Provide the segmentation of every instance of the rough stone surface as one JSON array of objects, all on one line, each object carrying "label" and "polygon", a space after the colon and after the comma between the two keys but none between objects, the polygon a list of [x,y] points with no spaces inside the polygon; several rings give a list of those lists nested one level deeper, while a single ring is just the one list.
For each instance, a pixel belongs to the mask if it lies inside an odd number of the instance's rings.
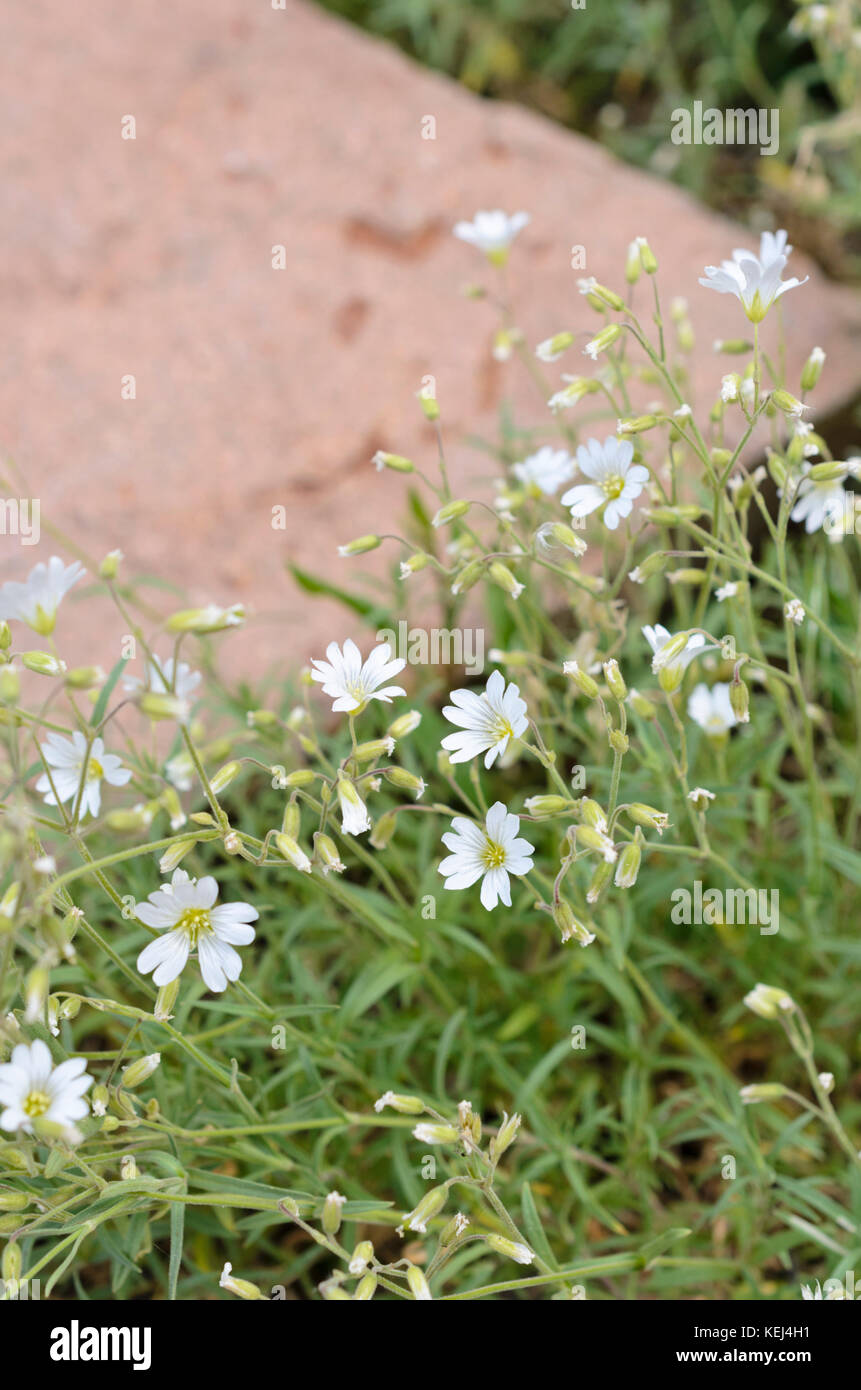
[{"label": "rough stone surface", "polygon": [[[631,235],[645,234],[661,257],[663,293],[687,295],[698,326],[697,390],[710,397],[719,372],[710,342],[742,328],[737,304],[698,288],[697,274],[746,235],[654,178],[623,167],[598,147],[520,109],[482,101],[309,5],[287,0],[283,10],[236,0],[188,0],[180,5],[133,5],[105,0],[67,7],[31,0],[6,24],[0,66],[5,107],[0,162],[0,223],[5,244],[0,265],[0,445],[26,478],[26,494],[42,499],[43,540],[37,549],[0,538],[0,578],[9,578],[55,549],[45,523],[54,521],[93,557],[119,545],[132,572],[160,574],[195,600],[245,601],[260,619],[229,645],[232,665],[258,671],[273,658],[305,658],[344,630],[344,616],[298,599],[285,573],[286,558],[341,579],[336,542],[398,519],[401,480],[374,472],[368,461],[378,446],[433,460],[433,441],[413,398],[425,372],[436,376],[457,477],[475,474],[477,457],[460,443],[466,433],[492,434],[501,393],[511,390],[534,424],[539,418],[533,387],[489,358],[491,315],[459,294],[464,281],[484,275],[480,256],[450,236],[451,224],[480,207],[527,208],[534,219],[518,242],[511,278],[531,342],[565,326],[586,334],[595,324],[569,263],[571,245],[585,245],[589,272],[617,284]],[[829,351],[822,408],[837,406],[855,385],[860,314],[858,301],[798,258],[794,273],[811,275],[811,284],[783,301],[802,356],[816,342]],[[59,636],[64,654],[112,660],[120,623],[92,631],[90,607],[68,604]],[[289,509],[288,531],[272,531],[270,510],[281,503]],[[120,398],[124,374],[136,377],[136,400]],[[272,247],[286,246],[286,270],[272,269]],[[122,120],[134,115],[137,139],[121,139]],[[436,140],[421,138],[426,115],[436,120]]]}]

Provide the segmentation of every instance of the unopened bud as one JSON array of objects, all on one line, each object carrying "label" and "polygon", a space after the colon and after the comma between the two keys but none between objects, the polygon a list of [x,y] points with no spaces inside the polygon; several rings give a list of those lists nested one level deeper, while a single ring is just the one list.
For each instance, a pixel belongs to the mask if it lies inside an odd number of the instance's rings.
[{"label": "unopened bud", "polygon": [[451,1125],[439,1123],[421,1123],[413,1129],[413,1136],[421,1142],[432,1144],[446,1144],[455,1142],[459,1135],[458,1129]]},{"label": "unopened bud", "polygon": [[374,550],[382,544],[381,538],[373,534],[367,534],[337,547],[340,557],[347,558],[366,553]]},{"label": "unopened bud", "polygon": [[390,756],[394,751],[396,741],[392,736],[383,737],[358,744],[353,751],[352,756],[360,765],[376,761],[385,756]]},{"label": "unopened bud", "polygon": [[630,819],[637,825],[656,830],[660,835],[668,827],[669,823],[668,815],[658,809],[643,803],[632,803],[627,808],[627,813]]},{"label": "unopened bud", "polygon": [[149,1079],[160,1065],[161,1053],[153,1053],[138,1059],[123,1069],[122,1076],[122,1086],[126,1089],[132,1089]]},{"label": "unopened bud", "polygon": [[490,579],[513,599],[517,601],[525,586],[517,580],[510,570],[499,561],[495,561],[490,564],[488,571]]},{"label": "unopened bud", "polygon": [[241,765],[238,761],[234,760],[223,765],[210,780],[210,787],[215,794],[222,791],[233,782],[241,770]]},{"label": "unopened bud", "polygon": [[516,1140],[522,1121],[522,1116],[518,1114],[509,1115],[504,1112],[503,1121],[496,1135],[490,1139],[489,1152],[491,1160],[496,1163]]},{"label": "unopened bud", "polygon": [[245,1300],[253,1301],[264,1300],[265,1296],[258,1287],[249,1281],[232,1277],[232,1266],[231,1262],[225,1262],[219,1281],[219,1286],[224,1289]]},{"label": "unopened bud", "polygon": [[582,824],[576,827],[576,842],[586,849],[598,851],[606,863],[611,864],[615,862],[617,857],[617,852],[610,837],[589,825]]},{"label": "unopened bud", "polygon": [[274,836],[276,846],[282,857],[300,871],[306,873],[311,873],[311,861],[295,839],[289,835],[280,832]]},{"label": "unopened bud", "polygon": [[183,837],[176,841],[166,849],[159,861],[160,872],[164,875],[172,873],[182,860],[196,845],[196,840],[192,837]]},{"label": "unopened bud", "polygon": [[164,1022],[169,1021],[173,1014],[173,1010],[179,993],[180,981],[178,977],[160,988],[157,997],[154,1008],[154,1017],[157,1021]]},{"label": "unopened bud", "polygon": [[404,1224],[407,1229],[421,1233],[426,1233],[427,1223],[442,1210],[446,1203],[448,1196],[447,1186],[441,1185],[429,1190],[421,1199],[415,1208],[404,1217]]},{"label": "unopened bud", "polygon": [[36,966],[29,973],[27,977],[24,991],[25,1003],[25,1022],[32,1023],[44,1019],[49,989],[49,972],[42,966]]},{"label": "unopened bud", "polygon": [[471,504],[468,500],[457,499],[449,502],[439,509],[432,520],[432,525],[436,528],[443,526],[465,515],[469,511]]},{"label": "unopened bud", "polygon": [[324,1203],[321,1221],[322,1229],[326,1234],[335,1235],[340,1228],[342,1217],[342,1208],[346,1202],[346,1197],[336,1191],[332,1191],[327,1196]]},{"label": "unopened bud", "polygon": [[425,790],[426,785],[423,779],[401,767],[396,766],[384,769],[383,773],[387,781],[393,785],[414,795],[416,800],[420,799]]},{"label": "unopened bud", "polygon": [[624,701],[627,696],[627,688],[619,667],[618,661],[611,659],[603,664],[604,676],[611,693],[617,701]]},{"label": "unopened bud", "polygon": [[739,723],[748,723],[750,718],[749,708],[750,700],[748,687],[742,679],[738,678],[730,684],[729,696],[732,709]]},{"label": "unopened bud", "polygon": [[117,576],[119,565],[124,558],[122,550],[116,549],[107,553],[99,565],[98,572],[100,577],[107,580],[113,580]]},{"label": "unopened bud", "polygon": [[373,1297],[376,1290],[378,1281],[376,1275],[371,1272],[367,1272],[360,1280],[356,1287],[353,1297],[354,1301],[370,1301]]},{"label": "unopened bud", "polygon": [[636,241],[639,248],[641,261],[644,270],[648,275],[653,275],[657,272],[658,266],[657,260],[647,240],[643,237],[638,237]]},{"label": "unopened bud", "polygon": [[614,882],[616,887],[624,889],[632,887],[637,881],[641,859],[641,851],[639,843],[635,840],[625,845],[620,855],[616,868]]},{"label": "unopened bud", "polygon": [[543,794],[527,798],[524,804],[526,810],[529,815],[539,819],[548,818],[560,815],[573,809],[574,802],[568,798],[553,794]]},{"label": "unopened bud", "polygon": [[748,1085],[742,1088],[739,1093],[744,1104],[752,1104],[776,1100],[787,1094],[785,1087],[777,1083],[761,1083]]},{"label": "unopened bud", "polygon": [[414,472],[414,465],[411,460],[403,456],[383,451],[377,451],[372,460],[378,471],[385,469],[406,473]]},{"label": "unopened bud", "polygon": [[20,659],[25,668],[41,675],[52,677],[62,674],[67,670],[66,663],[50,654],[39,651],[30,651],[21,654]]},{"label": "unopened bud", "polygon": [[814,347],[803,367],[800,380],[801,390],[808,391],[814,389],[818,382],[825,362],[826,354],[820,347]]},{"label": "unopened bud", "polygon": [[315,859],[322,868],[324,873],[332,872],[341,873],[345,871],[345,865],[341,859],[334,841],[329,835],[323,832],[315,832],[313,839]]},{"label": "unopened bud", "polygon": [[487,1237],[487,1244],[493,1249],[504,1256],[524,1265],[531,1264],[534,1259],[534,1255],[530,1248],[521,1242],[513,1241],[506,1237],[497,1234],[493,1234]]},{"label": "unopened bud", "polygon": [[745,1005],[760,1017],[770,1021],[777,1019],[781,1013],[788,1013],[793,1012],[796,1006],[790,995],[782,989],[759,983],[744,998]]},{"label": "unopened bud", "polygon": [[586,672],[581,669],[577,661],[568,661],[563,663],[563,674],[571,678],[578,691],[591,701],[599,696],[599,688],[597,682]]}]

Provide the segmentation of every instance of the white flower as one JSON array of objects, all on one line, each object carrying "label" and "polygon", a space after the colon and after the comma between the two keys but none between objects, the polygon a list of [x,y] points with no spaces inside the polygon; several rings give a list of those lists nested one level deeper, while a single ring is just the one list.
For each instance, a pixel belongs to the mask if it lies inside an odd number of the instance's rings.
[{"label": "white flower", "polygon": [[24,582],[7,581],[0,588],[0,619],[16,619],[22,621],[39,634],[47,635],[54,631],[57,610],[64,596],[86,572],[77,561],[66,567],[58,556],[52,556],[47,564],[40,562],[34,567]]},{"label": "white flower", "polygon": [[656,674],[665,667],[686,669],[690,662],[707,650],[714,650],[713,646],[706,647],[705,637],[700,633],[692,634],[681,652],[668,658],[663,653],[670,642],[675,640],[675,635],[670,634],[667,629],[660,625],[651,626],[647,625],[641,629],[653,653],[652,670]]},{"label": "white flower", "polygon": [[89,1107],[83,1096],[94,1080],[86,1072],[86,1060],[82,1057],[74,1057],[54,1066],[50,1051],[44,1042],[38,1039],[30,1045],[21,1042],[13,1049],[10,1061],[0,1066],[0,1128],[9,1131],[33,1132],[33,1119],[41,1119],[61,1126],[68,1131],[68,1139],[75,1141],[80,1138],[73,1123],[86,1117]]},{"label": "white flower", "polygon": [[337,790],[342,820],[341,828],[343,833],[355,836],[367,832],[371,827],[371,820],[364,802],[356,789],[355,785],[348,779],[339,777],[337,785]]},{"label": "white flower", "polygon": [[446,879],[445,888],[455,890],[471,887],[480,877],[482,881],[480,897],[483,906],[491,911],[500,900],[507,906],[511,905],[509,874],[518,876],[528,873],[532,867],[533,845],[518,836],[520,821],[516,815],[509,813],[503,803],[497,801],[487,813],[484,827],[463,817],[455,817],[452,822],[452,831],[444,834],[441,840],[452,853],[439,865],[439,871]]},{"label": "white flower", "polygon": [[734,249],[732,260],[724,260],[720,267],[706,266],[704,278],[700,278],[699,285],[724,293],[734,294],[740,301],[750,322],[757,323],[764,319],[773,302],[788,290],[806,283],[807,277],[801,281],[794,277],[783,282],[780,278],[792,248],[786,245],[786,233],[781,231],[775,234],[767,233],[762,235],[759,256],[745,249]]},{"label": "white flower", "polygon": [[163,659],[147,660],[145,678],[129,677],[125,679],[124,684],[127,691],[134,692],[141,688],[156,694],[171,694],[184,703],[190,703],[202,679],[201,674],[182,661],[176,664],[172,656]]},{"label": "white flower", "polygon": [[136,915],[143,924],[165,933],[144,947],[137,959],[137,967],[144,975],[153,971],[153,983],[160,987],[169,984],[181,974],[192,951],[196,949],[202,977],[209,991],[221,993],[229,981],[237,981],[243,963],[234,945],[248,945],[255,938],[255,930],[249,924],[257,919],[258,911],[248,903],[240,902],[216,906],[218,886],[213,876],[193,880],[183,869],[176,869],[170,882],[148,896],[148,902],[136,907]]},{"label": "white flower", "polygon": [[502,672],[494,671],[488,679],[485,690],[478,695],[467,689],[459,689],[451,692],[452,705],[444,707],[443,712],[448,721],[459,726],[461,730],[442,739],[442,748],[449,752],[451,763],[465,762],[485,752],[485,767],[489,768],[497,758],[505,753],[510,739],[520,737],[528,726],[526,702],[520,697],[519,688],[515,683],[507,686]]},{"label": "white flower", "polygon": [[705,788],[701,787],[697,787],[688,792],[687,799],[693,803],[697,810],[705,810],[709,802],[715,800],[716,794]]},{"label": "white flower", "polygon": [[104,741],[100,738],[94,739],[87,760],[87,742],[81,731],[75,731],[69,740],[56,733],[50,733],[41,746],[42,756],[51,768],[51,780],[45,772],[36,782],[36,790],[42,794],[45,804],[52,806],[74,800],[78,793],[86,760],[86,780],[80,802],[80,814],[82,818],[88,811],[95,817],[99,814],[101,802],[100,786],[102,779],[112,786],[123,786],[131,779],[132,773],[122,765],[118,756],[104,753]]},{"label": "white flower", "polygon": [[371,698],[390,703],[393,696],[406,694],[400,686],[389,686],[379,689],[388,679],[401,671],[407,663],[402,659],[392,659],[391,647],[386,642],[374,648],[364,663],[359,649],[350,638],[343,643],[343,652],[336,642],[331,642],[326,649],[327,661],[312,659],[312,680],[322,683],[323,692],[334,698],[333,712],[359,712]]},{"label": "white flower", "polygon": [[610,436],[601,443],[593,438],[577,449],[577,459],[581,472],[593,481],[588,484],[575,486],[561,497],[562,504],[570,507],[572,518],[583,517],[603,506],[603,522],[611,531],[617,528],[620,519],[631,514],[633,500],[639,496],[649,476],[647,469],[640,465],[632,465],[633,447],[630,441]]},{"label": "white flower", "polygon": [[689,717],[707,732],[710,738],[719,737],[738,724],[737,718],[732,708],[729,696],[729,684],[717,683],[710,688],[702,683],[697,685],[689,697],[687,709]]},{"label": "white flower", "polygon": [[715,596],[718,602],[723,602],[727,599],[733,597],[737,594],[739,586],[737,582],[730,581],[716,590]]},{"label": "white flower", "polygon": [[517,479],[531,490],[548,495],[554,495],[562,485],[574,475],[577,468],[573,459],[565,449],[555,449],[551,446],[544,446],[524,460],[513,465],[512,470]]},{"label": "white flower", "polygon": [[792,621],[795,625],[800,626],[804,621],[806,613],[803,603],[797,599],[793,599],[784,604],[784,615],[787,620]]},{"label": "white flower", "polygon": [[845,496],[843,479],[833,479],[816,482],[806,475],[798,484],[795,503],[791,513],[791,520],[798,522],[804,521],[806,533],[811,533],[824,527],[833,526],[843,515]]},{"label": "white flower", "polygon": [[530,221],[529,215],[521,211],[510,216],[500,209],[491,211],[478,211],[471,222],[462,221],[457,223],[453,229],[454,236],[475,246],[486,254],[490,260],[497,264],[503,263],[507,257],[508,250],[514,238]]}]

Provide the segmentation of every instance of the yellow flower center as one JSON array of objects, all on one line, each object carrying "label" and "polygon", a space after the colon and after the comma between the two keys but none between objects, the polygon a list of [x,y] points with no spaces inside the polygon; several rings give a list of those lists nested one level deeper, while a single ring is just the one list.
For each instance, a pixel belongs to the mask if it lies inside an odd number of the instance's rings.
[{"label": "yellow flower center", "polygon": [[25,1113],[32,1118],[42,1117],[49,1109],[51,1104],[51,1098],[45,1091],[33,1090],[27,1096],[22,1107]]},{"label": "yellow flower center", "polygon": [[506,852],[503,846],[497,843],[488,840],[485,847],[482,858],[485,865],[488,870],[504,865],[506,857]]},{"label": "yellow flower center", "polygon": [[611,475],[604,479],[601,485],[608,499],[612,500],[621,495],[625,485],[625,479],[619,475]]},{"label": "yellow flower center", "polygon": [[497,716],[494,721],[493,726],[493,732],[497,742],[507,736],[514,737],[514,731],[512,725],[502,716]]},{"label": "yellow flower center", "polygon": [[197,944],[200,937],[211,933],[213,929],[210,915],[208,911],[203,909],[188,909],[182,915],[176,927],[185,932],[189,939],[190,946],[194,948]]},{"label": "yellow flower center", "polygon": [[88,780],[95,780],[103,778],[104,774],[102,765],[96,760],[92,758],[88,762],[87,774]]}]

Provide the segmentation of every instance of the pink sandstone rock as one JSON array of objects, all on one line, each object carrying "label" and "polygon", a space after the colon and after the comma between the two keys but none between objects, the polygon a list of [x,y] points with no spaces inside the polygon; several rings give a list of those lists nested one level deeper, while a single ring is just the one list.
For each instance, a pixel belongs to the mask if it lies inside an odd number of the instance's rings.
[{"label": "pink sandstone rock", "polygon": [[[303,600],[284,571],[287,558],[337,580],[356,577],[335,543],[399,520],[403,480],[370,467],[374,450],[386,447],[432,464],[435,445],[414,398],[426,372],[436,377],[455,478],[474,477],[485,463],[461,442],[467,433],[493,437],[502,393],[512,393],[525,423],[550,425],[521,370],[490,359],[491,314],[459,292],[466,280],[487,278],[481,256],[451,236],[452,223],[482,207],[526,208],[533,216],[512,258],[512,282],[531,344],[566,326],[584,335],[596,325],[569,263],[572,244],[586,247],[588,273],[618,286],[629,239],[645,234],[660,257],[663,296],[686,295],[698,330],[695,395],[710,400],[726,360],[713,358],[712,338],[738,336],[744,323],[736,302],[698,288],[697,274],[751,236],[650,176],[625,167],[597,146],[519,108],[485,102],[309,5],[288,0],[284,9],[225,0],[156,7],[97,0],[76,8],[32,0],[7,23],[0,64],[6,109],[0,157],[0,213],[5,243],[0,272],[0,446],[26,479],[20,490],[41,500],[44,535],[38,548],[0,538],[0,579],[16,577],[57,548],[47,524],[57,524],[95,560],[114,546],[125,551],[127,572],[156,574],[182,588],[190,601],[246,602],[259,616],[246,632],[228,639],[230,669],[257,673],[273,661],[305,659],[348,630],[343,611]],[[812,281],[783,300],[796,368],[814,342],[829,352],[820,400],[823,412],[844,402],[855,386],[860,301],[796,256],[792,271]],[[73,660],[115,661],[123,623],[110,619],[93,631],[93,605],[67,603],[59,633],[61,651]],[[287,532],[271,529],[272,507],[288,510]],[[121,398],[121,378],[135,376],[136,399]],[[286,269],[272,269],[273,246],[286,247]],[[421,138],[427,116],[436,120],[436,139]],[[134,116],[136,139],[121,139],[127,116]]]}]

